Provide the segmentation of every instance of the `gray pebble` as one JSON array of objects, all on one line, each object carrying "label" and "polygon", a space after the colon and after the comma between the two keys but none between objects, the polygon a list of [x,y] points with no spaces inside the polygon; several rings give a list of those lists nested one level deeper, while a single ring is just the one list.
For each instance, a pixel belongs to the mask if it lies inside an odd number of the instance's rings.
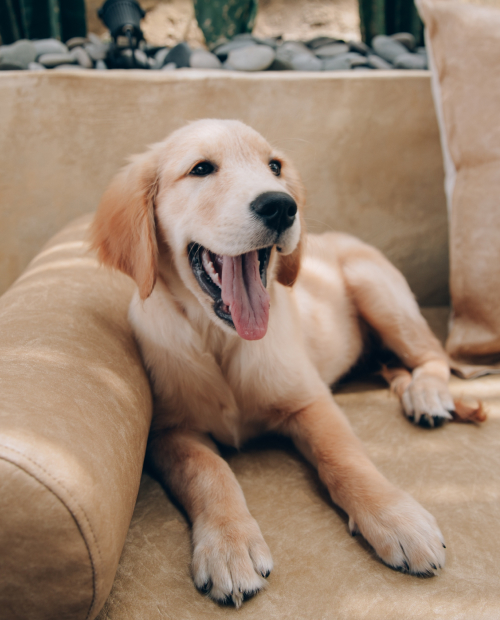
[{"label": "gray pebble", "polygon": [[373,69],[373,68],[365,64],[364,65],[354,66],[353,66],[350,68],[354,71],[367,71],[365,70],[372,71]]},{"label": "gray pebble", "polygon": [[344,54],[336,56],[337,57],[328,58],[323,61],[323,69],[327,71],[334,70],[350,70],[352,66],[353,60],[355,65],[357,61],[364,63],[368,62],[365,56],[358,54],[354,52],[349,52]]},{"label": "gray pebble", "polygon": [[[291,42],[286,42],[279,46],[276,51],[276,59],[271,68],[273,70],[307,70],[302,68],[306,63],[304,56],[318,60],[312,51],[303,44],[298,42]],[[294,60],[299,56],[298,65],[301,67],[299,68]]]},{"label": "gray pebble", "polygon": [[407,53],[407,48],[403,45],[387,36],[383,35],[378,35],[372,39],[372,46],[377,55],[390,62],[394,62],[396,58],[402,54]]},{"label": "gray pebble", "polygon": [[59,54],[68,52],[68,47],[63,43],[56,39],[51,38],[47,39],[43,39],[32,42],[37,52],[37,55],[40,56],[44,54]]},{"label": "gray pebble", "polygon": [[368,56],[371,52],[371,51],[370,47],[363,42],[361,41],[348,41],[349,51],[358,53],[364,55]]},{"label": "gray pebble", "polygon": [[292,69],[298,71],[321,71],[323,68],[323,64],[322,60],[311,54],[307,53],[298,53],[293,56],[290,62]]},{"label": "gray pebble", "polygon": [[260,39],[259,42],[264,45],[267,45],[271,47],[276,50],[279,45],[280,45],[280,41],[278,38],[270,37],[265,37],[267,38]]},{"label": "gray pebble", "polygon": [[415,50],[416,44],[415,38],[413,34],[406,32],[400,32],[402,33],[397,33],[390,36],[391,39],[400,43],[405,46],[408,50],[412,52]]},{"label": "gray pebble", "polygon": [[192,68],[211,69],[221,69],[221,63],[216,55],[202,49],[197,49],[192,52],[190,59],[190,65]]},{"label": "gray pebble", "polygon": [[392,64],[389,63],[385,60],[379,56],[372,54],[368,56],[368,64],[375,69],[384,70],[390,70],[394,68]]},{"label": "gray pebble", "polygon": [[146,54],[142,50],[138,49],[134,50],[134,52],[130,49],[123,49],[119,55],[119,59],[115,61],[118,68],[131,69],[138,69],[149,68],[149,60]]},{"label": "gray pebble", "polygon": [[75,57],[70,53],[53,53],[49,54],[44,54],[38,57],[38,62],[48,68],[52,68],[61,65],[69,65],[74,64],[77,62]]},{"label": "gray pebble", "polygon": [[416,53],[425,56],[427,59],[427,51],[426,47],[419,47],[416,49]]},{"label": "gray pebble", "polygon": [[324,46],[341,42],[339,40],[331,37],[325,36],[320,36],[306,42],[307,47],[313,50],[316,50],[323,46]]},{"label": "gray pebble", "polygon": [[103,41],[99,36],[94,33],[88,33],[87,37],[91,44],[100,45],[104,42]]},{"label": "gray pebble", "polygon": [[155,60],[154,69],[160,69],[164,66],[165,59],[168,54],[170,50],[168,47],[161,49],[156,52],[154,59]]},{"label": "gray pebble", "polygon": [[189,67],[189,62],[192,51],[187,43],[182,42],[170,49],[166,57],[164,62],[167,63],[174,62],[178,68]]},{"label": "gray pebble", "polygon": [[98,70],[107,70],[108,68],[104,60],[98,60],[97,62],[96,60],[95,69]]},{"label": "gray pebble", "polygon": [[350,62],[351,69],[363,67],[372,69],[369,65],[368,59],[366,56],[362,55],[357,55],[357,57],[351,57]]},{"label": "gray pebble", "polygon": [[77,46],[70,51],[70,55],[74,57],[78,64],[85,68],[89,69],[93,68],[93,62],[86,50],[83,47]]},{"label": "gray pebble", "polygon": [[18,63],[13,61],[7,60],[0,60],[0,71],[19,70],[23,70],[27,68],[27,67],[22,66]]},{"label": "gray pebble", "polygon": [[293,68],[290,62],[286,61],[287,62],[284,62],[275,58],[275,59],[269,69],[267,70],[274,71],[292,70]]},{"label": "gray pebble", "polygon": [[216,47],[211,51],[222,61],[226,60],[230,52],[234,50],[257,45],[253,39],[237,39],[223,44]]},{"label": "gray pebble", "polygon": [[87,38],[83,37],[74,37],[66,41],[66,47],[70,50],[71,50],[76,47],[80,47],[84,45],[90,41]]},{"label": "gray pebble", "polygon": [[286,41],[280,45],[277,51],[279,56],[291,58],[294,55],[300,53],[308,53],[313,55],[313,53],[304,43],[296,41]]},{"label": "gray pebble", "polygon": [[10,45],[0,46],[0,70],[12,70],[27,69],[30,62],[34,62],[38,55],[35,47],[32,42],[25,40],[20,40]]},{"label": "gray pebble", "polygon": [[85,68],[77,64],[63,64],[56,66],[52,69],[55,71],[76,71],[85,70]]},{"label": "gray pebble", "polygon": [[28,66],[28,70],[35,71],[45,71],[48,69],[45,67],[37,62],[30,62]]},{"label": "gray pebble", "polygon": [[349,45],[342,43],[335,43],[323,46],[315,50],[316,56],[319,58],[325,58],[332,57],[349,52]]},{"label": "gray pebble", "polygon": [[402,69],[411,69],[416,70],[427,69],[427,61],[425,57],[419,54],[406,53],[402,54],[396,58],[394,64],[395,68]]},{"label": "gray pebble", "polygon": [[149,70],[149,59],[147,55],[144,51],[140,49],[136,49],[134,52],[135,58],[140,68],[148,68]]},{"label": "gray pebble", "polygon": [[101,42],[98,45],[92,42],[85,44],[84,48],[89,55],[94,61],[101,60],[105,60],[109,49],[109,45]]},{"label": "gray pebble", "polygon": [[233,50],[228,54],[227,62],[235,69],[241,71],[262,71],[268,68],[273,62],[275,58],[275,52],[271,47],[263,45],[254,45],[247,47]]},{"label": "gray pebble", "polygon": [[163,71],[175,71],[177,67],[175,63],[171,62],[164,65],[161,69]]}]

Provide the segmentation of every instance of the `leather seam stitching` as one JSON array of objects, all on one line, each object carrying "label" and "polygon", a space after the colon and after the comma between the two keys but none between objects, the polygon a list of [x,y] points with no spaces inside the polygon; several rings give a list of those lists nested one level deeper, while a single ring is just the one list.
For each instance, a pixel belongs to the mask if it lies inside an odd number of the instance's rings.
[{"label": "leather seam stitching", "polygon": [[[88,542],[77,517],[71,509],[61,497],[50,487],[33,473],[27,470],[17,463],[13,462],[6,456],[0,455],[1,459],[15,466],[30,476],[55,496],[63,505],[70,514],[75,522],[86,547],[91,566],[93,587],[92,598],[85,620],[89,618],[97,597],[97,577],[94,559]],[[101,555],[98,543],[90,522],[84,510],[75,499],[65,486],[43,467],[31,458],[20,451],[4,444],[0,444],[0,446],[16,453],[26,459],[42,471],[65,491],[81,511],[92,535],[98,554],[100,563],[102,562]]]}]

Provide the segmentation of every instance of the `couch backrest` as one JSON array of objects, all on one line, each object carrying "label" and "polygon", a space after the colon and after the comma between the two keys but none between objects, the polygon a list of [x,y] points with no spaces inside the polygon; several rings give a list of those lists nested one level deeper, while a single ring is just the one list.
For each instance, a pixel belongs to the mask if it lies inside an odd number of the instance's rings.
[{"label": "couch backrest", "polygon": [[419,71],[303,73],[291,72],[250,74],[216,71],[181,70],[174,72],[119,71],[97,72],[6,72],[0,75],[0,293],[5,290],[42,246],[58,229],[75,217],[95,209],[104,188],[129,155],[140,151],[190,120],[207,117],[236,118],[250,124],[295,161],[307,187],[309,208],[305,218],[311,231],[334,229],[350,232],[377,246],[403,271],[422,305],[446,304],[448,296],[447,226],[441,153],[428,73]]}]

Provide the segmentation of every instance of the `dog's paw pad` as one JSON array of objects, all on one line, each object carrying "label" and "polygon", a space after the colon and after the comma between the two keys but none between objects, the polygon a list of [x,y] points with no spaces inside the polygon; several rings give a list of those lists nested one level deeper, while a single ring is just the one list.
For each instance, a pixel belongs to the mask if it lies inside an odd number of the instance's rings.
[{"label": "dog's paw pad", "polygon": [[245,520],[224,524],[223,526],[195,525],[193,533],[194,543],[193,561],[192,566],[194,582],[199,591],[208,595],[221,605],[233,605],[238,609],[244,601],[252,597],[266,586],[266,580],[273,567],[271,555],[256,522],[250,516]]},{"label": "dog's paw pad", "polygon": [[429,377],[423,376],[412,381],[404,392],[401,399],[404,413],[408,419],[416,425],[426,428],[436,428],[453,419],[451,413],[454,409],[454,403],[446,383],[434,377]]},{"label": "dog's paw pad", "polygon": [[428,577],[438,574],[445,563],[445,546],[442,535],[433,516],[429,513],[409,495],[401,492],[400,499],[377,514],[368,514],[361,517],[358,521],[362,533],[382,560],[389,566],[398,571],[422,577]]}]

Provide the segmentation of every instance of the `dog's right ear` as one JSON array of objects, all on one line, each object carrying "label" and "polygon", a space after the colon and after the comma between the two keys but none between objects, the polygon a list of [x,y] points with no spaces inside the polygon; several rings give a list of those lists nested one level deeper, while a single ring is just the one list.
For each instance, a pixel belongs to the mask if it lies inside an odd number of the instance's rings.
[{"label": "dog's right ear", "polygon": [[134,279],[138,287],[141,299],[146,299],[151,293],[156,282],[158,266],[158,248],[155,221],[155,202],[158,190],[158,156],[153,150],[134,158],[133,162],[120,171],[108,187],[101,200],[91,228],[91,246],[97,253],[99,259],[103,264],[122,271]]}]

